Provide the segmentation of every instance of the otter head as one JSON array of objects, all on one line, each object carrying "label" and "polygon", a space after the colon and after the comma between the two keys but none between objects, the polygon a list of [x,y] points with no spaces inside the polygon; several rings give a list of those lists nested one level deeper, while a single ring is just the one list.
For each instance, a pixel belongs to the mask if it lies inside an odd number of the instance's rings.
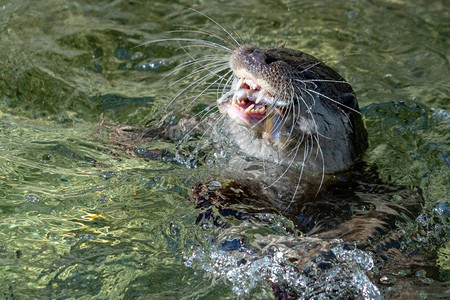
[{"label": "otter head", "polygon": [[298,164],[311,170],[330,173],[348,169],[367,147],[367,135],[362,122],[356,98],[351,87],[338,73],[315,58],[302,52],[281,47],[261,49],[251,46],[242,46],[234,50],[230,58],[230,64],[234,77],[232,88],[217,101],[221,112],[227,114],[235,122],[251,132],[253,141],[246,137],[241,139],[239,143],[242,149],[249,149],[248,144],[257,141],[264,145],[265,151],[256,151],[248,154],[267,160],[268,150],[287,164],[292,165]]}]

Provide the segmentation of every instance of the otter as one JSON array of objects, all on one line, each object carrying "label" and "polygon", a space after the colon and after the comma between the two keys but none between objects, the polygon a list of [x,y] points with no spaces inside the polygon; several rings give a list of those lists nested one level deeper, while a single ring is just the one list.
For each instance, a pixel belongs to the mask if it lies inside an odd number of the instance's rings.
[{"label": "otter", "polygon": [[[364,127],[355,93],[349,84],[338,73],[316,58],[303,52],[287,48],[282,45],[265,49],[243,45],[233,50],[228,61],[232,74],[227,80],[231,86],[217,101],[218,112],[209,114],[207,120],[189,125],[204,133],[212,127],[216,128],[210,133],[215,149],[227,149],[229,154],[225,164],[211,170],[215,177],[224,178],[223,182],[232,180],[212,192],[216,194],[207,196],[215,199],[224,207],[238,203],[268,211],[275,211],[291,219],[300,228],[316,228],[311,224],[300,224],[299,218],[308,203],[326,199],[331,207],[332,190],[342,185],[344,179],[350,182],[351,170],[359,162],[368,146],[367,133]],[[189,118],[168,124],[163,122],[150,129],[148,135],[156,134],[172,140],[177,139],[187,130],[185,124],[192,122]],[[194,187],[192,194],[198,206],[208,210],[209,201],[204,201],[205,188],[209,183],[202,182]],[[349,225],[345,225],[345,230],[335,237],[346,236],[348,240],[365,239],[360,232],[348,236]],[[364,231],[364,236],[370,236],[380,224],[374,221],[372,226]],[[308,215],[307,219],[316,222],[317,216]],[[166,152],[164,160],[172,160]],[[154,155],[139,153],[150,158]],[[219,195],[227,195],[225,200]],[[232,191],[242,191],[237,194]]]},{"label": "otter", "polygon": [[[268,244],[280,249],[297,271],[314,281],[328,266],[336,262],[336,254],[329,249],[336,246],[335,239],[353,243],[361,249],[375,253],[381,248],[386,252],[395,244],[387,242],[398,237],[386,234],[404,217],[414,217],[420,209],[421,197],[408,189],[386,185],[378,177],[375,170],[365,164],[362,158],[368,146],[368,139],[354,91],[342,76],[318,59],[301,51],[289,49],[282,45],[265,49],[248,45],[238,45],[230,54],[227,64],[231,70],[230,77],[221,77],[229,88],[217,99],[218,112],[208,113],[207,118],[198,122],[193,118],[170,118],[170,114],[142,133],[141,129],[121,126],[114,131],[114,142],[133,155],[147,159],[185,164],[190,159],[180,159],[183,154],[157,150],[139,149],[126,145],[126,140],[163,138],[173,141],[186,140],[184,133],[192,134],[188,127],[204,132],[212,128],[211,138],[216,149],[226,148],[229,153],[225,164],[211,171],[216,180],[206,180],[193,185],[190,197],[200,211],[196,224],[210,223],[222,230],[220,242],[225,245],[237,236],[240,228],[229,221],[230,217],[245,222],[263,222],[258,214],[264,212],[283,215],[293,222],[303,238],[299,239],[295,236],[284,238],[258,237],[250,247],[264,255]],[[269,282],[277,299],[297,298],[300,290],[274,282]],[[396,256],[380,256],[394,261]],[[350,292],[342,297],[354,297]],[[325,265],[323,257],[331,261]]]},{"label": "otter", "polygon": [[[301,51],[286,48],[282,45],[265,49],[247,45],[242,45],[233,50],[229,58],[229,66],[232,72],[231,86],[217,101],[219,112],[225,117],[218,123],[219,116],[215,114],[209,117],[218,129],[213,134],[216,148],[231,147],[231,155],[226,166],[221,166],[219,175],[232,181],[219,188],[209,189],[206,183],[198,183],[192,191],[198,207],[206,208],[214,202],[225,208],[230,204],[241,203],[280,213],[291,219],[303,233],[325,238],[342,238],[347,241],[358,242],[361,246],[370,243],[375,235],[390,230],[401,213],[412,216],[411,211],[419,211],[421,200],[408,190],[401,187],[395,188],[385,184],[379,179],[373,166],[367,166],[362,159],[368,146],[368,139],[354,91],[341,75],[318,59]],[[349,212],[351,205],[358,207],[372,206],[373,210]],[[242,155],[233,155],[236,151]]]},{"label": "otter", "polygon": [[[230,116],[223,126],[227,136],[245,155],[270,166],[270,171],[263,174],[252,174],[254,182],[261,181],[266,194],[283,194],[285,205],[277,207],[282,211],[318,197],[321,191],[334,181],[337,173],[350,169],[362,156],[368,145],[367,134],[362,121],[356,97],[350,85],[335,71],[314,57],[302,52],[286,48],[282,45],[274,48],[262,49],[251,46],[242,46],[234,50],[230,58],[230,66],[234,77],[231,89],[218,99],[217,104],[221,113]],[[232,169],[250,169],[249,165],[241,161],[237,163],[231,161]]]},{"label": "otter", "polygon": [[[268,156],[278,157],[285,161],[292,161],[293,165],[301,164],[313,172],[338,172],[349,168],[355,161],[361,157],[368,145],[366,131],[363,126],[356,97],[350,85],[336,72],[314,57],[299,51],[288,49],[281,46],[262,50],[252,46],[242,46],[233,52],[230,58],[230,67],[235,77],[232,89],[218,100],[218,106],[222,113],[227,113],[236,123],[253,131],[256,139],[263,139],[266,143],[255,144],[246,139],[237,138],[240,147],[251,156],[266,160]],[[306,158],[316,150],[320,152],[319,160]],[[241,131],[232,133],[242,135]]]},{"label": "otter", "polygon": [[[368,136],[363,123],[356,96],[351,86],[337,72],[315,57],[300,51],[287,48],[283,45],[261,49],[250,45],[240,45],[230,52],[227,64],[231,71],[230,77],[221,79],[231,83],[217,101],[218,112],[209,113],[206,120],[197,121],[191,117],[171,118],[171,112],[149,128],[119,127],[114,130],[112,140],[130,154],[147,159],[186,164],[192,167],[192,158],[184,158],[182,153],[173,154],[167,151],[138,149],[126,144],[130,141],[160,138],[183,142],[193,132],[188,128],[194,128],[203,135],[211,128],[216,128],[210,135],[215,149],[227,148],[230,153],[225,165],[212,170],[212,177],[222,178],[219,186],[209,190],[209,182],[200,182],[193,187],[191,194],[198,208],[208,210],[212,203],[211,198],[223,208],[238,203],[250,204],[246,209],[258,207],[257,211],[267,211],[279,213],[291,219],[303,233],[326,238],[342,238],[347,241],[357,242],[361,245],[370,243],[374,235],[389,231],[402,214],[412,216],[419,209],[421,201],[407,190],[386,185],[379,179],[373,166],[367,166],[362,159],[368,146]],[[363,209],[350,212],[354,205]],[[375,208],[367,210],[366,205]]]}]

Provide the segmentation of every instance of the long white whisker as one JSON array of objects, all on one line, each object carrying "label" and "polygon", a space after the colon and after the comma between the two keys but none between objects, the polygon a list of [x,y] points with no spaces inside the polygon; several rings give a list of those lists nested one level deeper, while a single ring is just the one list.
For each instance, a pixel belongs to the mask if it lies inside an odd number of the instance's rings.
[{"label": "long white whisker", "polygon": [[[181,27],[189,28],[193,28],[196,30],[177,30],[169,31],[169,33],[186,33],[203,34],[212,37],[216,38],[225,43],[230,44],[229,40],[225,39],[225,38],[214,33],[203,30],[199,30],[198,28],[191,26],[183,26]],[[236,47],[233,45],[229,45],[233,48]]]},{"label": "long white whisker", "polygon": [[234,78],[233,72],[231,70],[231,73],[222,90],[222,94],[226,94],[225,93],[227,89],[228,86],[230,90],[231,88],[232,82]]},{"label": "long white whisker", "polygon": [[[201,64],[202,63],[198,63],[198,64],[202,70],[203,69],[209,73],[207,74],[198,80],[190,84],[177,94],[171,101],[168,106],[168,107],[183,93],[189,89],[194,89],[204,82],[208,79],[215,76],[219,76],[218,73],[229,67],[224,68],[224,67],[217,69],[213,71],[210,70],[210,66]],[[183,47],[183,49],[188,56],[191,57],[192,60],[196,61],[196,59],[188,52]]]},{"label": "long white whisker", "polygon": [[[220,77],[210,84],[194,98],[187,106],[188,107],[194,102],[201,96],[212,86],[218,82],[219,80],[223,80],[223,78],[221,75]],[[227,69],[228,67],[224,68],[220,71]]]},{"label": "long white whisker", "polygon": [[[228,82],[229,82],[232,77],[232,70],[230,70],[222,76],[221,75],[221,79],[218,85],[216,90],[217,98],[218,100],[220,97],[220,91],[221,91],[220,87],[222,87],[222,94],[224,94],[224,91],[227,86]],[[223,83],[224,79],[225,81],[226,80],[224,85]],[[231,74],[231,78],[230,77]]]},{"label": "long white whisker", "polygon": [[[212,63],[205,65],[201,65],[203,66],[195,69],[190,73],[184,76],[179,79],[168,85],[169,88],[177,84],[181,81],[194,75],[205,71],[205,67],[209,68],[212,67],[216,67],[225,66],[228,64],[221,62],[212,62]],[[204,61],[206,61],[205,59]],[[195,63],[197,63],[196,61]]]},{"label": "long white whisker", "polygon": [[268,188],[272,186],[280,180],[286,174],[293,164],[296,157],[297,157],[298,151],[302,142],[303,142],[303,137],[301,140],[297,141],[295,148],[294,146],[295,152],[295,154],[289,162],[287,167],[285,169],[283,173],[274,181],[269,185],[265,188]]},{"label": "long white whisker", "polygon": [[306,159],[307,155],[307,144],[304,148],[304,152],[303,161],[301,165],[301,168],[297,183],[294,194],[293,195],[289,204],[285,209],[283,212],[284,213],[288,210],[294,201],[300,185],[303,174]]},{"label": "long white whisker", "polygon": [[325,176],[325,163],[323,154],[319,139],[316,138],[317,146],[320,152],[320,155],[322,163],[322,175],[320,184],[318,190],[316,194],[316,196],[318,195],[323,184]]},{"label": "long white whisker", "polygon": [[167,106],[167,108],[166,109],[172,105],[183,93],[190,89],[194,89],[203,83],[208,79],[214,76],[216,76],[216,74],[212,73],[213,74],[209,73],[207,74],[199,79],[200,80],[195,81],[187,86],[183,89],[175,96],[172,99]]},{"label": "long white whisker", "polygon": [[[210,57],[212,57],[210,59],[206,58],[199,60],[191,60],[187,62],[182,63],[182,64],[175,67],[169,72],[159,80],[160,83],[175,73],[195,64],[199,61],[201,62],[206,61],[213,61],[211,62],[217,61],[215,62],[223,61],[223,63],[228,63],[228,59],[226,59],[221,56],[215,56],[211,55]],[[174,83],[173,83],[172,83],[168,85],[173,87]],[[180,79],[175,82],[178,82],[183,79]],[[192,72],[191,73],[187,75],[184,77],[189,76]]]},{"label": "long white whisker", "polygon": [[141,46],[145,46],[151,44],[163,42],[170,42],[168,41],[177,42],[191,42],[211,48],[216,49],[221,49],[229,53],[233,51],[227,47],[220,44],[215,43],[199,39],[189,38],[166,38],[164,39],[159,39],[148,41],[144,43],[138,45],[132,48],[133,49]]},{"label": "long white whisker", "polygon": [[295,81],[302,82],[302,83],[307,82],[321,82],[334,83],[338,83],[347,84],[349,83],[344,80],[334,80],[316,79],[295,79]]},{"label": "long white whisker", "polygon": [[[193,116],[191,119],[195,119],[198,116],[203,113],[205,113],[205,116],[203,116],[199,122],[194,126],[186,133],[185,133],[183,137],[177,145],[177,146],[181,145],[181,143],[185,142],[188,137],[189,139],[190,134],[197,128],[205,122],[206,122],[211,115],[207,113],[209,110],[210,109],[215,107],[215,104],[211,104],[206,108]],[[206,114],[205,111],[207,111]]]},{"label": "long white whisker", "polygon": [[309,89],[307,90],[309,91],[325,98],[340,106],[345,107],[345,108],[353,111],[359,114],[361,114],[358,110],[354,109],[343,104],[338,101],[331,98],[323,94],[313,90]]},{"label": "long white whisker", "polygon": [[230,38],[235,42],[237,46],[240,46],[240,44],[233,36],[224,26],[220,24],[215,20],[207,15],[195,9],[191,8],[188,8],[191,10],[205,17],[214,23],[226,33],[227,33]]}]

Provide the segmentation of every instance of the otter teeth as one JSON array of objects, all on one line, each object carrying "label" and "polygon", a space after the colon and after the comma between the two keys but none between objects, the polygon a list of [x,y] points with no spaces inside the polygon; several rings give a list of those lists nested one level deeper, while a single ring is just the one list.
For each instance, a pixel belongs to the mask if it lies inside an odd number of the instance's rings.
[{"label": "otter teeth", "polygon": [[245,79],[243,76],[242,78],[240,78],[236,87],[239,89],[244,83]]},{"label": "otter teeth", "polygon": [[248,115],[252,111],[255,106],[255,104],[251,104],[251,105],[247,107],[244,111],[244,114]]},{"label": "otter teeth", "polygon": [[[277,101],[271,94],[270,92],[262,88],[257,82],[250,78],[243,77],[238,79],[234,89],[223,95],[217,102],[220,104],[230,101],[232,106],[236,107],[246,115],[255,114],[264,114],[268,111],[266,105],[270,105],[276,107],[279,114],[281,114],[281,107],[287,106],[289,103],[281,101]],[[247,103],[248,100],[251,103]]]},{"label": "otter teeth", "polygon": [[259,91],[255,101],[256,104],[260,103],[263,99],[267,97],[268,95],[266,91],[262,89],[262,90]]},{"label": "otter teeth", "polygon": [[255,90],[259,90],[257,89],[261,87],[256,83],[256,82],[251,79],[247,78],[243,78],[243,80],[241,84],[240,86],[239,84],[239,88],[243,84],[245,83],[246,84],[251,88],[249,89]]}]

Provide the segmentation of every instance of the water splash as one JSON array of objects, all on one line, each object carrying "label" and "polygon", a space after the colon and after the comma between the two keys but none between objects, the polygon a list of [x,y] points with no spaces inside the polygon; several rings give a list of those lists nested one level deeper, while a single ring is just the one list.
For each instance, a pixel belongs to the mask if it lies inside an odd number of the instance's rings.
[{"label": "water splash", "polygon": [[[256,251],[241,245],[237,250],[227,251],[217,246],[213,246],[209,249],[193,246],[190,252],[184,254],[185,266],[197,269],[202,269],[213,279],[222,279],[229,283],[234,294],[240,297],[250,295],[255,288],[270,285],[274,291],[281,288],[287,288],[301,298],[326,299],[340,297],[347,297],[366,299],[381,299],[380,291],[371,281],[366,273],[375,267],[371,256],[363,251],[352,247],[339,241],[328,242],[301,238],[295,239],[286,237],[286,239],[264,251]],[[293,257],[300,254],[302,257]]]}]

